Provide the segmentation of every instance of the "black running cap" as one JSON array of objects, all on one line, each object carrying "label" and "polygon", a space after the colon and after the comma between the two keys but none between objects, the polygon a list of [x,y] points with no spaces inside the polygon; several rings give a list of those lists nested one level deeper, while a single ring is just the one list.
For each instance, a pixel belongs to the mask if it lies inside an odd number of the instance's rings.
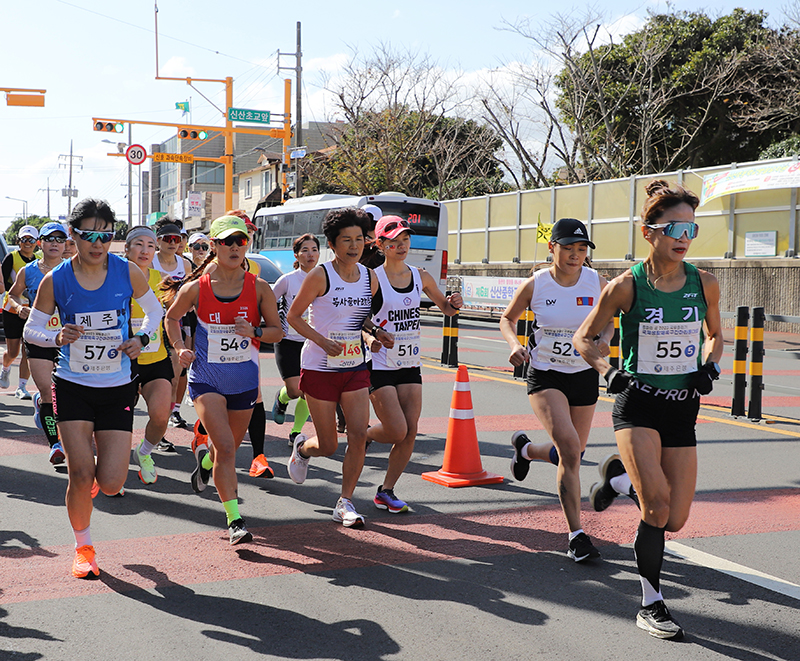
[{"label": "black running cap", "polygon": [[573,218],[561,218],[553,225],[551,233],[551,241],[564,245],[567,245],[579,242],[587,243],[592,249],[596,248],[595,244],[589,239],[588,232],[583,222]]}]

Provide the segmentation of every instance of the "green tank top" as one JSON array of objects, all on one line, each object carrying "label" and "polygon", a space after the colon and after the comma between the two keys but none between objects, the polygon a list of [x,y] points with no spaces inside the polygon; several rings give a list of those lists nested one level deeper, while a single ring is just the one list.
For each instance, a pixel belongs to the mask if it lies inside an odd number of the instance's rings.
[{"label": "green tank top", "polygon": [[636,264],[631,270],[634,280],[634,301],[629,312],[620,316],[620,340],[624,369],[633,374],[641,381],[661,389],[679,389],[688,388],[702,358],[702,346],[704,339],[702,326],[707,310],[707,306],[698,269],[685,261],[686,283],[679,291],[667,293],[654,289],[649,282],[643,262]]}]

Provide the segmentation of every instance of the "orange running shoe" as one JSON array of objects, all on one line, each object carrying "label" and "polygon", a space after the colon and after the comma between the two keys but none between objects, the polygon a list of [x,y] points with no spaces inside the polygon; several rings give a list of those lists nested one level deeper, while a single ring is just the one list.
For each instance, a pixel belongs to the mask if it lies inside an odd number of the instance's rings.
[{"label": "orange running shoe", "polygon": [[197,454],[196,453],[197,447],[204,445],[208,448],[208,434],[202,434],[199,432],[200,420],[198,419],[194,426],[194,435],[191,446],[193,453]]},{"label": "orange running shoe", "polygon": [[77,549],[72,568],[72,573],[75,578],[89,578],[90,573],[97,577],[100,572],[96,560],[94,547],[90,545],[84,545]]},{"label": "orange running shoe", "polygon": [[253,459],[249,472],[250,477],[263,477],[269,479],[274,478],[274,473],[269,465],[267,460],[262,453]]},{"label": "orange running shoe", "polygon": [[93,483],[91,490],[91,498],[94,499],[98,494],[100,490],[97,482],[96,479]]}]

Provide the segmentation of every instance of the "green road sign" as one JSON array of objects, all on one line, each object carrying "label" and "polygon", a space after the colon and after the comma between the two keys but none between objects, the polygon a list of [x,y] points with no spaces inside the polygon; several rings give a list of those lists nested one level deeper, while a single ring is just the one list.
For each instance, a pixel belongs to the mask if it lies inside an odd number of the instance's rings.
[{"label": "green road sign", "polygon": [[239,121],[257,123],[270,124],[270,111],[265,111],[246,109],[232,108],[228,108],[228,121]]}]

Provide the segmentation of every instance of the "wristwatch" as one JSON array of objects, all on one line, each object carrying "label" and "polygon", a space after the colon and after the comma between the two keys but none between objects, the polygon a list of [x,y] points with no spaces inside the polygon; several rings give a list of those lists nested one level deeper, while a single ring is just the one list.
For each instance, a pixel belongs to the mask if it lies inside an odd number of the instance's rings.
[{"label": "wristwatch", "polygon": [[254,337],[257,338],[261,338],[263,333],[262,328],[261,330],[260,326],[256,326],[255,328],[254,326]]},{"label": "wristwatch", "polygon": [[715,371],[716,373],[715,379],[719,377],[721,373],[721,369],[718,363],[712,361],[708,361],[706,365],[710,365]]},{"label": "wristwatch", "polygon": [[150,341],[150,336],[141,332],[137,332],[134,336],[139,338],[142,344],[142,349],[146,348],[149,345]]}]

